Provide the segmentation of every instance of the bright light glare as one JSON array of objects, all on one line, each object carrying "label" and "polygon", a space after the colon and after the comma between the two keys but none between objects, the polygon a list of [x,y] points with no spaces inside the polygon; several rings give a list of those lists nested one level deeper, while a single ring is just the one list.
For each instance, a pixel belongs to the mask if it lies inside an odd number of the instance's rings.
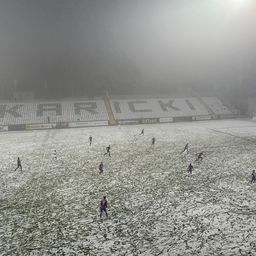
[{"label": "bright light glare", "polygon": [[247,9],[250,5],[252,2],[252,0],[231,0],[229,1],[230,3],[230,8],[234,11],[232,12],[236,12],[242,9]]},{"label": "bright light glare", "polygon": [[232,0],[233,3],[239,5],[247,4],[251,1],[249,0]]}]

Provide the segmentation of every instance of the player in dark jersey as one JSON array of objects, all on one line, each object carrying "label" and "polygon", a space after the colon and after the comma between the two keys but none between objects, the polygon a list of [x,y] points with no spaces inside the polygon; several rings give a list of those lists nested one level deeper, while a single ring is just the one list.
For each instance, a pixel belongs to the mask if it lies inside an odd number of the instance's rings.
[{"label": "player in dark jersey", "polygon": [[16,167],[15,171],[20,168],[21,172],[22,171],[22,167],[20,158],[18,156],[17,163],[17,169]]},{"label": "player in dark jersey", "polygon": [[89,144],[91,147],[92,143],[92,136],[90,134],[89,139]]},{"label": "player in dark jersey", "polygon": [[55,149],[53,152],[53,157],[56,161],[57,159],[57,151]]},{"label": "player in dark jersey", "polygon": [[104,196],[100,203],[100,218],[102,218],[102,215],[104,211],[106,215],[107,218],[108,216],[107,210],[108,206],[108,203],[106,197],[107,196]]},{"label": "player in dark jersey", "polygon": [[111,157],[110,152],[110,148],[111,150],[110,144],[107,148],[106,146],[106,154],[105,152],[104,156],[108,154],[109,156],[110,157]]},{"label": "player in dark jersey", "polygon": [[251,183],[255,183],[256,179],[256,174],[255,170],[253,170],[251,176]]},{"label": "player in dark jersey", "polygon": [[184,148],[182,152],[181,153],[182,155],[185,151],[188,155],[189,151],[189,148],[188,150],[189,144],[187,143]]},{"label": "player in dark jersey", "polygon": [[154,146],[155,144],[155,142],[156,140],[154,136],[151,140],[151,146]]},{"label": "player in dark jersey", "polygon": [[144,127],[141,131],[140,135],[144,135]]},{"label": "player in dark jersey", "polygon": [[192,173],[194,168],[192,164],[190,163],[187,169],[187,176],[190,177],[192,176]]},{"label": "player in dark jersey", "polygon": [[200,152],[197,157],[196,162],[204,160],[203,159],[204,152]]},{"label": "player in dark jersey", "polygon": [[103,173],[103,162],[101,162],[99,166],[99,169],[100,173]]}]

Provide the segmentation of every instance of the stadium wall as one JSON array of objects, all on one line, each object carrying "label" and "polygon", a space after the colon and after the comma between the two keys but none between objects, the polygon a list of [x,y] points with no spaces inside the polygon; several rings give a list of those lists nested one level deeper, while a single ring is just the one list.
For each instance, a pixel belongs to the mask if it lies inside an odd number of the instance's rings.
[{"label": "stadium wall", "polygon": [[102,126],[114,125],[149,124],[178,122],[201,121],[215,119],[220,119],[233,118],[237,117],[223,105],[219,99],[212,97],[204,98],[190,97],[188,98],[143,98],[114,100],[107,98],[103,100],[92,100],[66,101],[31,103],[0,103],[0,132],[9,131],[39,130],[48,129],[57,129]]}]

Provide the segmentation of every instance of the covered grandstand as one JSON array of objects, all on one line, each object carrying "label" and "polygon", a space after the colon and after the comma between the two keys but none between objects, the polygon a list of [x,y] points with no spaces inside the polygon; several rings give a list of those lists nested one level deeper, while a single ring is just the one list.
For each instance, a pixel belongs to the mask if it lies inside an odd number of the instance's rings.
[{"label": "covered grandstand", "polygon": [[107,97],[103,99],[91,100],[65,100],[30,102],[0,102],[0,123],[2,131],[11,130],[22,130],[59,128],[114,125],[121,124],[158,123],[184,121],[204,120],[217,119],[221,119],[237,117],[218,97],[167,97],[135,98],[129,97],[125,98],[113,99]]}]

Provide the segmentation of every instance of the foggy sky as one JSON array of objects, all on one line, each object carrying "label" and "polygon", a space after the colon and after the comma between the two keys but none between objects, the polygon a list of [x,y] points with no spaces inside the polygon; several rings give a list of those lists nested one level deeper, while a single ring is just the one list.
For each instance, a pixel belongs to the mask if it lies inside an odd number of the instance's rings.
[{"label": "foggy sky", "polygon": [[116,92],[125,92],[155,88],[161,89],[183,87],[191,87],[199,89],[216,88],[239,88],[243,83],[243,89],[249,90],[256,87],[256,4],[254,0],[0,0],[0,88],[3,93],[16,82],[18,89],[24,90],[34,88],[40,93],[41,87],[52,88],[56,91],[62,91],[68,94],[81,90],[92,93],[108,90]]}]

